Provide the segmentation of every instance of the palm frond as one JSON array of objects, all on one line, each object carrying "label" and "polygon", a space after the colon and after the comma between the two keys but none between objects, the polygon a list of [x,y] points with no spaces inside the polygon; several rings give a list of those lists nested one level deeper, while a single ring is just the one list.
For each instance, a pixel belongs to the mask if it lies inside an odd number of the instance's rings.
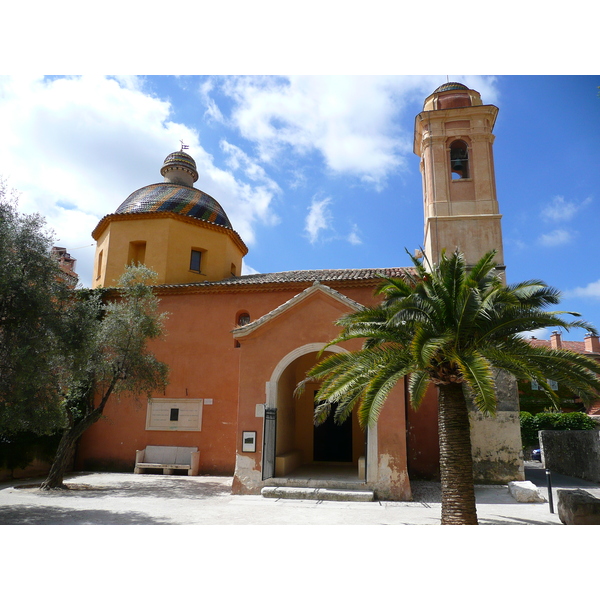
[{"label": "palm frond", "polygon": [[432,377],[438,386],[463,379],[472,393],[475,405],[485,413],[494,414],[496,403],[493,369],[503,369],[522,379],[536,379],[544,393],[554,402],[558,398],[546,381],[549,377],[587,401],[600,392],[600,364],[582,355],[534,347],[521,337],[523,333],[543,327],[571,329],[580,327],[595,334],[595,329],[576,313],[544,310],[558,301],[558,291],[535,279],[508,286],[504,285],[496,270],[495,251],[489,251],[475,265],[467,267],[464,256],[458,252],[443,256],[437,265],[411,256],[414,267],[399,278],[383,278],[377,290],[383,298],[381,304],[351,313],[339,319],[340,333],[327,347],[356,339],[364,340],[360,351],[329,355],[306,375],[322,383],[317,398],[317,413],[320,419],[334,408],[337,421],[347,418],[357,405],[362,425],[372,424],[376,419],[390,390],[404,377],[409,375],[410,402],[416,407],[422,400]]},{"label": "palm frond", "polygon": [[473,352],[467,354],[455,355],[451,357],[458,365],[465,380],[472,393],[472,399],[475,405],[483,414],[490,415],[494,415],[496,411],[496,395],[493,370],[491,365],[487,359],[479,353]]},{"label": "palm frond", "polygon": [[410,401],[411,405],[415,410],[419,408],[430,385],[430,377],[427,371],[412,371],[409,376],[409,387]]}]

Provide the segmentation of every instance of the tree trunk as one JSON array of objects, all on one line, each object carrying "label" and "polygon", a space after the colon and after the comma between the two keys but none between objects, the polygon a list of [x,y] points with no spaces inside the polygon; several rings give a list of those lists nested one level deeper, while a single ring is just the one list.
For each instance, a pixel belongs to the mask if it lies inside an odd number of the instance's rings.
[{"label": "tree trunk", "polygon": [[51,468],[47,477],[40,487],[41,490],[60,489],[65,489],[66,487],[63,482],[64,475],[71,463],[74,454],[75,446],[78,436],[74,437],[72,433],[73,429],[66,429],[63,433],[53,462]]},{"label": "tree trunk", "polygon": [[64,431],[54,460],[49,473],[45,481],[40,486],[40,490],[61,489],[65,489],[66,487],[63,482],[64,475],[71,462],[75,448],[75,444],[84,432],[92,425],[99,420],[116,384],[118,378],[116,374],[102,397],[98,406],[92,410],[82,419]]},{"label": "tree trunk", "polygon": [[478,524],[474,489],[473,466],[468,409],[463,390],[462,385],[457,383],[438,385],[439,393],[438,422],[440,446],[440,461],[442,504],[441,524]]}]

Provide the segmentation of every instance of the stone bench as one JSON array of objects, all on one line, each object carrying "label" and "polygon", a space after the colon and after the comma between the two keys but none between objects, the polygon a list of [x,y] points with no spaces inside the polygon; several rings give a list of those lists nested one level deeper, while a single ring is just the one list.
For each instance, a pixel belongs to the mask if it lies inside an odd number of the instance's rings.
[{"label": "stone bench", "polygon": [[177,470],[186,470],[188,475],[193,475],[195,476],[199,474],[199,457],[200,453],[196,447],[154,446],[148,446],[143,450],[136,450],[136,461],[134,473],[139,474],[148,469],[162,469],[163,474],[173,474]]},{"label": "stone bench", "polygon": [[587,525],[600,524],[600,499],[594,496],[585,490],[580,489],[570,490],[560,489],[557,491],[558,499],[558,512],[561,523],[569,525]]}]

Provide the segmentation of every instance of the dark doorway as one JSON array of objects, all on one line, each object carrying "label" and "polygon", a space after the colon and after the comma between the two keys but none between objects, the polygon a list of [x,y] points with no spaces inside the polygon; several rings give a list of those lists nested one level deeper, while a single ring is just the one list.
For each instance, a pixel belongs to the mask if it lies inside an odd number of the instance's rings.
[{"label": "dark doorway", "polygon": [[326,421],[322,424],[314,427],[313,460],[318,461],[341,462],[352,462],[352,417],[348,418],[345,422],[339,425],[334,422],[332,411]]}]

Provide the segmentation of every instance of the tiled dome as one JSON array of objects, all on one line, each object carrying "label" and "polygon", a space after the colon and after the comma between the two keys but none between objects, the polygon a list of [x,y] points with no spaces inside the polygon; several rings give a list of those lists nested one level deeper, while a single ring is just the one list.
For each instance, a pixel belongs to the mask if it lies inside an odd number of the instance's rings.
[{"label": "tiled dome", "polygon": [[469,88],[463,84],[456,82],[449,82],[442,85],[437,88],[433,93],[439,93],[454,90],[469,90]]},{"label": "tiled dome", "polygon": [[204,221],[232,229],[231,223],[222,207],[214,198],[195,188],[171,183],[157,183],[139,189],[131,194],[116,210],[116,214],[159,212],[170,212],[200,219]]}]

